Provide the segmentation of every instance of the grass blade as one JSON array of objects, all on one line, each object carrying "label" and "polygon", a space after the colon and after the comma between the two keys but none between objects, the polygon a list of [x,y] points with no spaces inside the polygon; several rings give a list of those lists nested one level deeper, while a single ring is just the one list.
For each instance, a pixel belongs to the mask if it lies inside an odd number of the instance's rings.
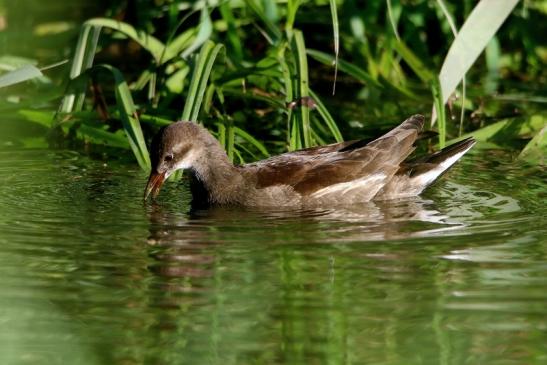
[{"label": "grass blade", "polygon": [[518,158],[534,163],[538,165],[545,165],[545,162],[547,154],[547,126],[544,126],[530,141],[524,148],[519,155]]},{"label": "grass blade", "polygon": [[278,7],[276,1],[266,0],[262,0],[262,4],[264,11],[265,17],[270,21],[275,24],[279,19],[279,14]]},{"label": "grass blade", "polygon": [[[165,47],[159,62],[160,65],[165,63],[178,55],[191,44],[195,37],[198,31],[195,27],[188,29],[183,33],[176,36],[177,32],[183,25],[195,12],[199,11],[199,8],[196,8],[185,15],[173,28],[166,42],[165,43]],[[206,8],[206,3],[202,5]]]},{"label": "grass blade", "polygon": [[265,157],[269,157],[270,155],[265,146],[248,133],[240,128],[238,127],[234,127],[234,130],[235,134],[243,139],[248,142],[259,150],[264,156]]},{"label": "grass blade", "polygon": [[12,85],[26,81],[34,78],[43,76],[42,72],[39,69],[32,65],[29,64],[12,71],[0,76],[0,88],[6,87]]},{"label": "grass blade", "polygon": [[155,126],[160,127],[166,126],[173,123],[174,121],[156,116],[144,114],[140,114],[139,118],[142,123],[148,123]]},{"label": "grass blade", "polygon": [[488,71],[485,82],[484,89],[485,94],[490,95],[494,94],[497,90],[500,77],[501,50],[500,44],[498,39],[495,35],[488,44],[485,50],[486,66]]},{"label": "grass blade", "polygon": [[160,60],[160,65],[164,64],[177,56],[184,50],[188,48],[193,43],[196,38],[197,30],[194,28],[192,28],[187,30],[173,39],[166,44],[165,51]]},{"label": "grass blade", "polygon": [[[436,0],[449,25],[454,37],[456,38],[458,34],[458,31],[452,17],[447,8],[443,0]],[[463,124],[465,113],[466,89],[466,79],[465,74],[462,77],[462,87],[461,104],[462,106],[460,112],[459,135],[461,135],[463,131]]]},{"label": "grass blade", "polygon": [[230,161],[233,162],[234,158],[235,142],[235,138],[234,127],[231,123],[226,126],[226,152]]},{"label": "grass blade", "polygon": [[51,128],[53,121],[54,113],[49,111],[38,110],[28,109],[19,109],[16,114],[22,116],[26,120],[35,123],[39,124],[47,128]]},{"label": "grass blade", "polygon": [[5,72],[13,71],[24,66],[28,64],[36,65],[37,61],[34,59],[24,57],[7,55],[2,55],[0,58],[0,70]]},{"label": "grass blade", "polygon": [[115,94],[117,105],[121,120],[131,148],[139,164],[143,170],[150,170],[150,160],[145,141],[138,118],[135,105],[128,86],[121,72],[115,67],[108,65],[98,65],[89,70],[95,72],[101,70],[106,70],[112,75],[115,83]]},{"label": "grass blade", "polygon": [[153,36],[141,30],[137,30],[132,26],[126,23],[112,19],[102,18],[94,18],[85,22],[83,26],[92,26],[108,28],[119,32],[134,40],[151,54],[157,63],[159,63],[165,47],[163,43]]},{"label": "grass blade", "polygon": [[[443,63],[439,76],[440,84],[443,97],[443,103],[446,103],[464,76],[475,61],[482,52],[499,28],[517,4],[519,0],[507,0],[503,1],[495,0],[481,0],[475,7],[461,28],[455,40],[451,46]],[[432,124],[436,120],[435,113],[432,117]]]},{"label": "grass blade", "polygon": [[540,114],[535,114],[528,117],[521,117],[504,119],[495,123],[486,126],[470,133],[465,134],[448,142],[452,143],[471,136],[480,142],[503,142],[511,139],[520,138],[530,138],[530,136],[536,135],[546,124],[546,120],[544,116]]},{"label": "grass blade", "polygon": [[205,65],[203,73],[200,80],[197,97],[195,99],[195,104],[191,120],[198,120],[199,112],[201,108],[203,99],[211,73],[214,63],[219,53],[224,47],[222,44],[213,45],[215,43],[211,43],[212,47],[214,45],[204,61]]},{"label": "grass blade", "polygon": [[[83,25],[80,32],[72,62],[69,76],[71,81],[77,78],[84,70],[84,64],[88,64],[85,59],[89,41],[88,40],[92,27]],[[67,91],[61,102],[59,109],[59,113],[69,113],[74,111],[74,104],[76,99],[76,95],[80,95],[85,92],[85,88],[76,88],[74,84],[69,84]]]},{"label": "grass blade", "polygon": [[[298,30],[295,30],[293,39],[294,45],[296,49],[297,67],[298,91],[297,98],[302,99],[309,96],[309,89],[308,70],[306,49],[302,32]],[[299,107],[300,110],[301,124],[304,147],[311,147],[313,143],[310,122],[309,107],[305,105]]]},{"label": "grass blade", "polygon": [[189,120],[196,121],[198,117],[201,106],[213,65],[219,52],[224,46],[221,44],[216,45],[211,41],[207,41],[203,46],[198,56],[195,58],[194,69],[190,83],[189,90],[182,115],[182,120]]},{"label": "grass blade", "polygon": [[273,43],[277,43],[281,38],[281,33],[279,29],[276,24],[269,19],[264,10],[257,2],[256,0],[245,0],[245,4],[251,9],[266,26],[266,30],[268,37]]},{"label": "grass blade", "polygon": [[325,106],[319,98],[317,94],[316,94],[310,89],[310,95],[314,100],[318,112],[321,117],[328,128],[331,134],[337,142],[343,141],[342,135],[336,123],[331,115]]},{"label": "grass blade", "polygon": [[223,148],[226,149],[226,128],[224,124],[222,123],[216,123],[217,127],[217,138]]},{"label": "grass blade", "polygon": [[311,49],[307,49],[307,54],[314,59],[326,65],[330,66],[334,63],[338,66],[339,70],[353,77],[366,85],[380,87],[380,83],[376,80],[366,71],[361,68],[350,63],[344,60],[336,60],[336,58],[326,53]]},{"label": "grass blade", "polygon": [[434,74],[430,70],[402,41],[394,41],[393,46],[394,48],[408,65],[414,72],[423,82],[429,83],[435,78]]},{"label": "grass blade", "polygon": [[439,145],[440,148],[444,148],[446,143],[446,114],[445,107],[443,102],[443,98],[442,89],[440,85],[440,81],[436,77],[432,84],[432,92],[434,103],[434,107],[439,119],[438,127]]},{"label": "grass blade", "polygon": [[330,7],[333,26],[334,50],[335,55],[334,68],[335,66],[334,74],[333,89],[332,94],[335,95],[337,78],[338,69],[339,47],[339,25],[337,11],[336,0],[330,0]]},{"label": "grass blade", "polygon": [[[278,47],[277,54],[277,60],[281,67],[285,96],[285,105],[289,105],[294,100],[295,90],[293,83],[293,79],[291,71],[286,59],[286,55],[288,47],[288,43],[284,42]],[[295,117],[291,108],[289,108],[287,114],[287,126],[286,124],[288,149],[292,151],[298,149],[297,142],[298,139],[295,138],[295,131],[293,127],[295,123]]]},{"label": "grass blade", "polygon": [[226,2],[221,4],[219,8],[222,18],[226,22],[227,26],[227,36],[231,51],[230,53],[233,54],[233,57],[239,64],[243,58],[243,48],[240,37],[238,36],[237,31],[236,21],[230,6],[229,3]]},{"label": "grass blade", "polygon": [[397,27],[397,23],[394,16],[393,7],[391,3],[391,0],[386,0],[388,13],[388,17],[394,33],[396,40],[400,42],[401,40],[398,31]]},{"label": "grass blade", "polygon": [[201,10],[201,14],[198,33],[193,43],[187,48],[182,52],[181,57],[185,59],[196,50],[206,42],[211,36],[213,27],[212,23],[207,7],[205,7]]},{"label": "grass blade", "polygon": [[120,148],[127,149],[129,146],[127,138],[122,134],[113,133],[99,128],[95,126],[88,125],[84,123],[78,127],[77,134],[85,140],[90,141],[97,144],[103,144],[107,146]]},{"label": "grass blade", "polygon": [[98,43],[102,27],[93,25],[84,24],[80,33],[72,63],[70,73],[70,82],[59,109],[59,113],[70,113],[74,111],[81,111],[85,99],[86,83],[73,82],[84,72],[92,66]]}]

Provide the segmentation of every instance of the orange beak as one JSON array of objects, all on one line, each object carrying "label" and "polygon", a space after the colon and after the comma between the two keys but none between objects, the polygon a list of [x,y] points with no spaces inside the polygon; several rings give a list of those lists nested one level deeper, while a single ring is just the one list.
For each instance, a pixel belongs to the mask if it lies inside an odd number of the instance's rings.
[{"label": "orange beak", "polygon": [[144,200],[146,200],[151,193],[154,200],[157,196],[165,180],[165,173],[161,173],[151,172],[151,173],[148,180],[147,186],[144,193]]}]

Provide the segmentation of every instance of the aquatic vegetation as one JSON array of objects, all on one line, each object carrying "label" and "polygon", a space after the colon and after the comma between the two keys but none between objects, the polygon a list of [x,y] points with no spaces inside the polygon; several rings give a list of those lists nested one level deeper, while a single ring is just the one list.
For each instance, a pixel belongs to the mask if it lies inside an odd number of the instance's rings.
[{"label": "aquatic vegetation", "polygon": [[[432,127],[437,129],[441,148],[449,139],[478,129],[471,116],[475,113],[496,117],[500,110],[486,111],[481,104],[499,89],[502,67],[514,74],[526,67],[526,77],[544,77],[541,46],[528,26],[520,30],[521,44],[514,46],[517,37],[512,27],[496,32],[508,16],[515,24],[525,20],[539,23],[546,10],[539,5],[513,0],[501,3],[491,0],[446,4],[441,0],[408,3],[388,0],[364,3],[353,1],[259,1],[191,2],[178,0],[157,5],[143,3],[134,14],[120,2],[110,6],[109,17],[87,19],[79,30],[78,40],[70,60],[69,82],[54,120],[48,124],[62,136],[71,136],[107,146],[130,148],[142,169],[150,167],[146,141],[159,127],[177,120],[197,120],[213,131],[233,161],[240,162],[262,158],[274,151],[291,150],[337,141],[355,133],[345,120],[352,119],[365,126],[374,118],[392,116],[393,125],[404,116],[432,108]],[[468,97],[455,90],[467,73],[471,85],[484,84],[487,94],[469,90]],[[43,122],[50,111],[44,111],[41,116],[24,106],[18,112],[21,119]],[[486,77],[469,69],[486,47],[486,54]],[[4,75],[10,83],[38,76],[28,68],[22,73]],[[537,140],[527,148],[541,148],[541,125],[527,136]],[[348,99],[365,104],[357,110],[347,107]],[[512,42],[513,48],[505,53],[499,47]],[[451,122],[456,111],[460,116],[458,124]]]},{"label": "aquatic vegetation", "polygon": [[1,76],[0,77],[0,88],[6,87],[12,85],[26,81],[34,78],[43,76],[42,72],[37,68],[33,65],[28,64],[21,67],[11,71]]}]

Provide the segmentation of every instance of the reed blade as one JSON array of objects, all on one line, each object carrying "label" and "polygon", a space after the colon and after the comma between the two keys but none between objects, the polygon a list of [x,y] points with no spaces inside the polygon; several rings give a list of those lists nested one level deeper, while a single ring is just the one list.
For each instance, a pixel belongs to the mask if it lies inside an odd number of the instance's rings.
[{"label": "reed blade", "polygon": [[205,43],[210,37],[212,33],[213,27],[211,19],[207,7],[202,8],[198,32],[196,37],[192,44],[182,52],[181,56],[184,60],[186,58]]},{"label": "reed blade", "polygon": [[[442,65],[439,75],[440,84],[443,97],[443,103],[446,103],[456,88],[472,65],[483,51],[489,42],[520,0],[481,0],[474,8],[459,31],[458,35],[451,46]],[[433,125],[437,116],[434,112],[431,119]]]},{"label": "reed blade", "polygon": [[146,171],[149,171],[151,166],[150,159],[143,133],[139,121],[136,108],[131,93],[122,73],[115,67],[108,65],[96,65],[89,72],[105,71],[109,72],[114,80],[116,104],[124,130],[129,142],[129,144],[141,168]]},{"label": "reed blade", "polygon": [[[295,30],[293,38],[293,49],[295,53],[297,65],[297,77],[298,91],[297,98],[300,100],[309,97],[309,87],[308,70],[307,57],[303,34],[300,30]],[[304,147],[311,147],[313,144],[310,121],[310,111],[309,107],[305,105],[300,105],[300,120]]]},{"label": "reed blade", "polygon": [[28,64],[17,69],[0,76],[0,88],[9,86],[43,76],[42,72],[36,67],[32,65]]},{"label": "reed blade", "polygon": [[192,78],[190,82],[189,89],[182,115],[182,120],[186,120],[197,121],[202,104],[203,99],[207,86],[213,65],[219,53],[224,47],[221,43],[216,45],[211,41],[207,41],[202,47],[200,53],[196,56],[193,67]]},{"label": "reed blade", "polygon": [[333,28],[334,53],[335,54],[334,67],[334,79],[333,84],[332,95],[335,95],[338,70],[339,46],[339,24],[337,10],[336,0],[330,0],[330,6]]},{"label": "reed blade", "polygon": [[330,132],[331,136],[338,142],[342,142],[343,138],[337,124],[334,119],[317,94],[310,89],[310,95],[313,99],[315,103],[315,106],[320,116],[324,123],[327,127]]}]

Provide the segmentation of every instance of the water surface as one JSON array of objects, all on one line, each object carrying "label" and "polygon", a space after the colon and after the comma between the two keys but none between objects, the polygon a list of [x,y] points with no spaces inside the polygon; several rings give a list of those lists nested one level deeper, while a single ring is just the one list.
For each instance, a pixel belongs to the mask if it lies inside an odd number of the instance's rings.
[{"label": "water surface", "polygon": [[95,160],[74,152],[4,148],[0,152],[0,364],[440,364],[543,364],[547,362],[547,276],[546,171],[515,163],[509,154],[495,150],[474,152],[420,198],[318,210],[266,210],[226,208],[189,212],[189,191],[185,182],[168,184],[156,204],[143,204],[142,197],[146,176],[133,165]]}]

